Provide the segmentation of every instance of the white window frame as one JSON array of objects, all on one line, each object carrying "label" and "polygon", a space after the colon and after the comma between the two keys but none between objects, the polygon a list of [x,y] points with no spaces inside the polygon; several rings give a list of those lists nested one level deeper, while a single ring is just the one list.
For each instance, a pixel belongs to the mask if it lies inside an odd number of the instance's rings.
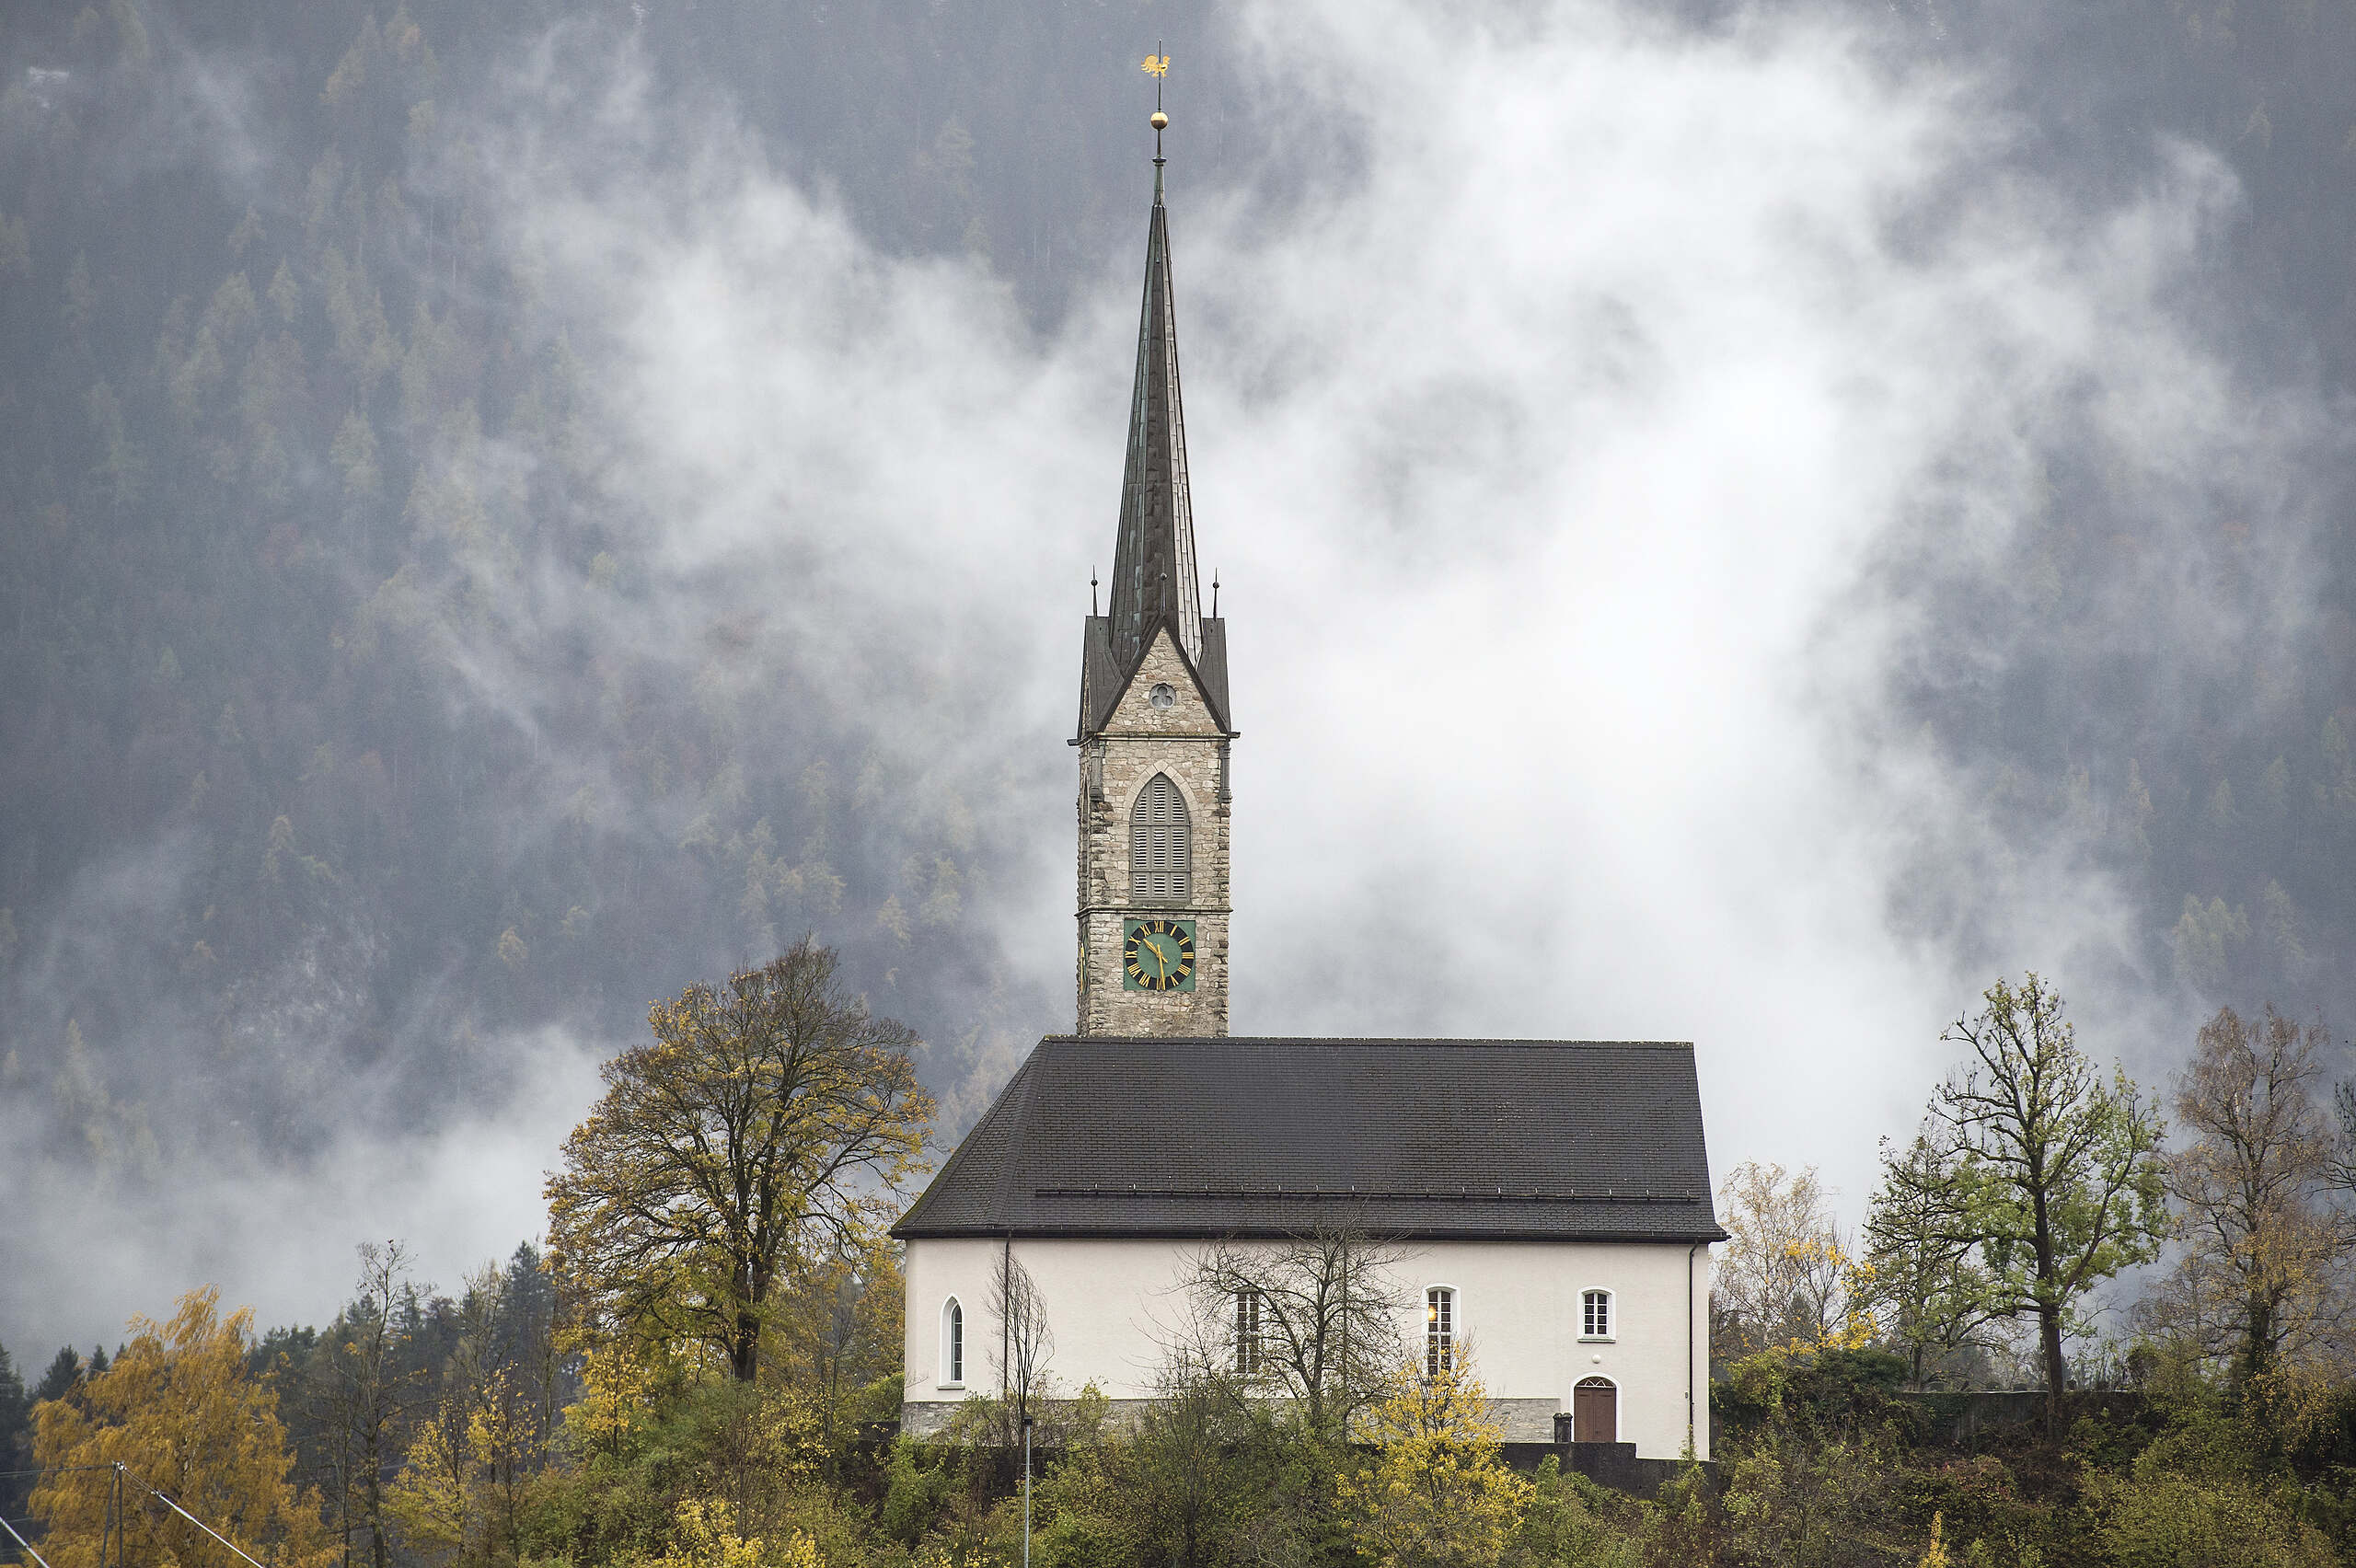
[{"label": "white window frame", "polygon": [[[1461,1290],[1451,1284],[1435,1283],[1426,1286],[1425,1298],[1423,1366],[1426,1378],[1437,1375],[1444,1347],[1446,1369],[1452,1372],[1459,1366],[1465,1332]],[[1441,1322],[1440,1297],[1445,1297],[1445,1323]]]},{"label": "white window frame", "polygon": [[1575,1379],[1573,1396],[1574,1423],[1576,1423],[1576,1390],[1578,1383],[1601,1382],[1611,1387],[1614,1394],[1614,1424],[1611,1441],[1616,1443],[1621,1442],[1625,1412],[1624,1387],[1614,1378],[1599,1370],[1589,1369]]},{"label": "white window frame", "polygon": [[941,1346],[940,1377],[935,1387],[946,1389],[963,1389],[964,1334],[964,1313],[961,1301],[953,1294],[945,1299],[941,1314]]},{"label": "white window frame", "polygon": [[[1587,1287],[1580,1293],[1577,1309],[1578,1341],[1583,1343],[1616,1343],[1617,1313],[1615,1291],[1603,1287]],[[1601,1332],[1591,1332],[1589,1324],[1588,1310],[1590,1300],[1600,1297],[1604,1323]]]},{"label": "white window frame", "polygon": [[1233,1293],[1234,1320],[1232,1326],[1233,1371],[1239,1376],[1251,1377],[1260,1374],[1264,1361],[1262,1303],[1257,1292],[1247,1288]]}]

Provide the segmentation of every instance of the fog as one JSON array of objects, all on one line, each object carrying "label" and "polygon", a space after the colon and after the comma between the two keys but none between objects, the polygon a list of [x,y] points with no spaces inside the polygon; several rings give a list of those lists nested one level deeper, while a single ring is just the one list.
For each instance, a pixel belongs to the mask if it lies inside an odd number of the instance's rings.
[{"label": "fog", "polygon": [[[2195,137],[2133,138],[2094,182],[2044,143],[1999,59],[1927,47],[1900,19],[1800,6],[1683,22],[1636,7],[1229,5],[1169,75],[1168,181],[1197,545],[1230,620],[1235,709],[1233,1032],[1693,1041],[1716,1172],[1749,1159],[1819,1167],[1854,1218],[1873,1186],[1876,1140],[1909,1131],[1953,1055],[1937,1035],[1997,975],[2033,967],[2060,983],[2087,1044],[2159,1083],[2230,978],[2187,970],[2174,903],[2242,883],[2153,886],[2119,852],[2135,742],[2103,742],[2121,668],[2145,691],[2197,693],[2301,663],[2318,617],[2336,405],[2315,369],[2251,352],[2215,306],[2218,258],[2246,207],[2235,170]],[[670,854],[738,836],[703,896],[728,923],[652,949],[625,878],[582,914],[591,943],[633,941],[629,994],[592,1008],[568,989],[479,1004],[474,970],[387,958],[390,917],[344,873],[218,1009],[156,992],[92,1027],[90,978],[137,962],[155,910],[198,904],[224,836],[182,824],[84,845],[18,956],[1,1144],[21,1184],[0,1226],[0,1332],[26,1361],[210,1280],[272,1322],[331,1317],[360,1239],[403,1237],[445,1284],[542,1227],[539,1180],[644,1003],[811,926],[844,946],[854,981],[930,1037],[925,1069],[953,1139],[1039,1034],[1070,1027],[1071,719],[1091,570],[1110,562],[1150,177],[1146,23],[1116,82],[1085,87],[1107,171],[1080,170],[1114,221],[1074,225],[1058,272],[886,231],[849,174],[765,127],[756,82],[690,93],[626,14],[514,38],[473,93],[435,100],[446,140],[411,170],[413,206],[464,211],[538,343],[562,342],[576,395],[556,440],[443,425],[418,467],[484,500],[425,571],[389,575],[358,545],[335,559],[352,600],[428,644],[442,721],[529,755],[528,786],[482,802],[511,853]],[[565,716],[617,664],[669,683],[740,770],[652,787],[618,732]],[[172,41],[188,109],[170,134],[219,141],[213,177],[243,190],[304,163],[235,106],[255,58]],[[795,850],[783,801],[813,767],[866,849]],[[2004,687],[2073,736],[2041,786],[1988,693]],[[533,521],[560,465],[604,565],[586,571]],[[244,1037],[275,1087],[228,1092],[225,1053]],[[56,1136],[68,1101],[113,1153]],[[783,846],[745,875],[759,813]],[[809,890],[829,864],[850,889],[831,905]],[[342,1047],[374,1009],[367,1065]]]}]

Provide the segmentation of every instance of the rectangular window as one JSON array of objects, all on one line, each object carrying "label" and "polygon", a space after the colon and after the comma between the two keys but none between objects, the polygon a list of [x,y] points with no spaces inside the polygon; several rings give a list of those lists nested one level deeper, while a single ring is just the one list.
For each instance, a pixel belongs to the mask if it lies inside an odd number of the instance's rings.
[{"label": "rectangular window", "polygon": [[1237,1374],[1246,1376],[1255,1375],[1261,1368],[1261,1305],[1254,1291],[1245,1290],[1235,1293],[1234,1369]]},{"label": "rectangular window", "polygon": [[1584,1293],[1582,1336],[1588,1338],[1606,1338],[1611,1335],[1611,1297],[1608,1292],[1597,1290]]},{"label": "rectangular window", "polygon": [[1426,1294],[1426,1376],[1437,1378],[1452,1371],[1455,1320],[1455,1291],[1446,1287],[1431,1287]]}]

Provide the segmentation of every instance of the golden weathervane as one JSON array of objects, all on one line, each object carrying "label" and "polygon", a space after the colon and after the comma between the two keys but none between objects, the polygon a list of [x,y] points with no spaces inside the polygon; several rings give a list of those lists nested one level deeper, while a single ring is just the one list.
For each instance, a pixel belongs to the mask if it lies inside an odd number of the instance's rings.
[{"label": "golden weathervane", "polygon": [[1137,67],[1154,79],[1154,118],[1149,121],[1154,128],[1154,164],[1161,161],[1161,128],[1171,123],[1171,118],[1161,111],[1161,78],[1171,74],[1171,56],[1163,53],[1167,47],[1157,42],[1151,54],[1145,55],[1145,64]]}]

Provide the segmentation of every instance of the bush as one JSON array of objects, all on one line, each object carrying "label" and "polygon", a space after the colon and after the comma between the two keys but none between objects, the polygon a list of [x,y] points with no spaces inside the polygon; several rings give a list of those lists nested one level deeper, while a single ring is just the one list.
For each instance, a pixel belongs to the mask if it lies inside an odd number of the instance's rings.
[{"label": "bush", "polygon": [[2235,1564],[2236,1568],[2330,1568],[2339,1561],[2327,1540],[2253,1487],[2235,1482],[2207,1483],[2185,1476],[2152,1471],[2140,1464],[2132,1480],[2098,1476],[2089,1484],[2089,1498],[2102,1518],[2098,1535],[2108,1560],[2122,1568],[2207,1568],[2212,1564]]},{"label": "bush", "polygon": [[1574,1568],[1639,1568],[1645,1555],[1637,1536],[1611,1518],[1614,1513],[1630,1512],[1627,1500],[1610,1493],[1577,1473],[1564,1474],[1554,1455],[1544,1458],[1533,1480],[1513,1557],[1524,1562]]},{"label": "bush", "polygon": [[879,1512],[882,1529],[888,1537],[913,1548],[937,1520],[956,1481],[945,1464],[937,1463],[927,1469],[921,1447],[904,1436],[892,1442],[884,1466],[884,1493]]}]

